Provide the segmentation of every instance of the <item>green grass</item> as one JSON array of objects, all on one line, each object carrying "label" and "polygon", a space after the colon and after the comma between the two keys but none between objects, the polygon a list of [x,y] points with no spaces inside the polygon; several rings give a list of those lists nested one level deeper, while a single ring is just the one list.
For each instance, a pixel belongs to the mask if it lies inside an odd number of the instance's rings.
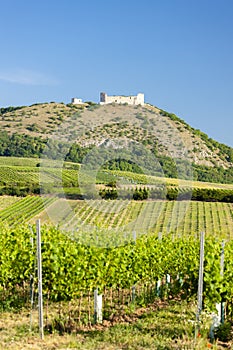
[{"label": "green grass", "polygon": [[[209,328],[209,324],[205,321],[201,328],[201,337],[196,340],[194,336],[195,304],[191,303],[176,301],[158,302],[143,309],[143,308],[133,311],[130,315],[123,318],[119,318],[112,322],[108,321],[104,321],[103,325],[80,328],[72,332],[72,334],[64,334],[60,335],[56,330],[51,334],[45,331],[45,338],[43,342],[39,338],[37,327],[37,316],[35,311],[33,317],[33,324],[32,331],[29,333],[29,316],[27,311],[23,311],[17,314],[9,313],[2,313],[0,316],[0,348],[17,350],[22,349],[45,349],[50,350],[54,349],[107,350],[126,349],[124,350],[161,349],[185,349],[189,350],[194,349],[206,349],[208,343],[207,336]],[[221,349],[217,345],[213,345],[212,349]]]}]

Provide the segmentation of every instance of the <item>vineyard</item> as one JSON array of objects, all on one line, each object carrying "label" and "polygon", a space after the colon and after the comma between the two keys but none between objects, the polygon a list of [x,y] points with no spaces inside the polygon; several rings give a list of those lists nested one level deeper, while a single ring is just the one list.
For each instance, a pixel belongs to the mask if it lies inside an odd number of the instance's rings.
[{"label": "vineyard", "polygon": [[[13,204],[0,211],[0,221],[5,222],[10,225],[18,225],[16,224],[23,222],[21,221],[26,221],[38,214],[54,201],[54,199],[52,198],[46,198],[42,199],[41,197],[32,196],[28,196],[28,197],[21,199],[16,200]],[[7,200],[4,196],[3,199],[4,197],[6,202]]]},{"label": "vineyard", "polygon": [[[80,165],[76,163],[68,162],[61,163],[56,161],[50,160],[49,161],[31,158],[0,157],[0,187],[4,185],[15,186],[26,186],[30,184],[39,185],[40,183],[45,184],[53,184],[56,188],[61,182],[64,186],[78,188],[78,171],[80,171]],[[132,172],[120,171],[112,171],[103,169],[98,172],[96,180],[97,183],[105,184],[112,180],[119,181],[119,183],[124,183],[125,181],[130,185],[144,184],[148,186],[161,184],[171,186],[176,186],[180,188],[200,188],[233,190],[233,186],[230,184],[225,184],[202,182],[183,180],[144,175],[146,174],[137,174]]]},{"label": "vineyard", "polygon": [[158,201],[138,202],[132,201],[127,204],[123,201],[117,201],[100,203],[97,201],[88,201],[86,202],[78,201],[76,206],[73,210],[71,219],[67,218],[63,218],[64,225],[74,229],[83,225],[87,225],[115,229],[124,229],[130,232],[134,230],[146,233],[150,230],[156,233],[161,232],[164,234],[171,233],[180,237],[191,234],[197,234],[202,231],[206,231],[208,235],[220,237],[231,238],[232,234],[233,221],[232,204],[228,203],[207,202],[183,201]]},{"label": "vineyard", "polygon": [[[120,315],[126,319],[133,308],[147,307],[157,300],[196,300],[198,283],[199,263],[199,244],[200,232],[205,232],[204,284],[203,295],[203,309],[208,312],[216,312],[216,303],[224,302],[225,312],[228,318],[233,318],[233,259],[233,203],[229,202],[186,200],[185,196],[194,185],[197,195],[199,189],[216,190],[227,196],[232,189],[232,185],[227,185],[189,182],[182,180],[147,177],[143,175],[117,171],[102,171],[98,173],[95,188],[97,195],[100,188],[108,189],[111,182],[118,181],[122,183],[123,195],[125,187],[131,193],[139,185],[149,187],[151,197],[147,200],[134,200],[130,198],[111,200],[89,198],[88,194],[82,200],[72,199],[77,197],[62,196],[57,189],[69,189],[69,194],[80,194],[78,183],[79,164],[67,163],[61,169],[54,164],[47,164],[41,172],[37,159],[25,160],[19,158],[10,162],[6,159],[0,157],[0,167],[1,186],[25,186],[42,184],[43,195],[7,196],[0,196],[0,239],[1,243],[0,262],[0,305],[2,312],[25,309],[35,313],[37,302],[36,248],[35,221],[40,218],[42,225],[43,295],[45,307],[45,327],[47,331],[76,332],[84,326],[89,328],[95,321],[94,290],[103,296],[103,320],[115,320]],[[171,190],[170,195],[179,188],[179,195],[183,196],[182,200],[166,200],[166,198],[152,199],[153,190],[165,184]],[[223,239],[225,241],[223,274],[220,265]],[[195,325],[195,313],[190,318]],[[55,188],[53,194],[50,185]],[[33,305],[31,299],[34,294]]]},{"label": "vineyard", "polygon": [[[43,283],[44,297],[48,303],[60,302],[53,306],[53,311],[47,310],[47,324],[54,325],[56,314],[63,303],[70,301],[67,311],[69,318],[60,312],[60,318],[64,316],[67,322],[73,321],[76,327],[82,323],[92,324],[93,306],[92,296],[95,289],[104,294],[104,317],[108,317],[112,312],[119,312],[119,305],[129,306],[133,303],[140,305],[146,305],[154,300],[158,295],[156,284],[158,280],[165,281],[159,297],[174,297],[178,295],[185,299],[195,297],[197,292],[199,263],[199,241],[194,237],[179,238],[168,235],[159,240],[157,235],[145,235],[124,245],[117,247],[100,248],[93,246],[82,245],[77,241],[65,235],[56,228],[42,228]],[[35,257],[36,253],[32,241],[35,237],[31,230],[26,226],[19,226],[11,230],[5,225],[1,227],[0,280],[1,306],[3,310],[10,307],[17,308],[23,304],[29,306],[30,276],[35,276]],[[225,302],[227,313],[232,316],[233,264],[232,258],[233,250],[233,241],[227,241],[225,245],[225,252],[224,275],[220,271],[221,240],[208,237],[205,243],[205,257],[204,288],[203,293],[205,310],[215,311],[215,305],[221,301]],[[169,285],[164,279],[168,273],[170,277]],[[134,287],[134,292],[132,295],[132,287]]]},{"label": "vineyard", "polygon": [[141,234],[146,233],[149,231],[158,234],[158,232],[165,234],[170,233],[178,237],[183,237],[191,235],[196,235],[203,231],[210,236],[220,237],[226,239],[231,239],[233,234],[233,208],[231,203],[206,202],[190,201],[136,201],[103,201],[93,200],[87,201],[58,199],[51,197],[28,196],[21,199],[14,197],[2,197],[2,203],[5,202],[4,209],[0,210],[0,221],[6,221],[11,225],[23,221],[29,221],[35,224],[35,219],[40,218],[43,223],[59,224],[59,226],[67,231],[76,231],[79,229],[92,231],[98,229],[120,232],[123,234],[135,231]]}]

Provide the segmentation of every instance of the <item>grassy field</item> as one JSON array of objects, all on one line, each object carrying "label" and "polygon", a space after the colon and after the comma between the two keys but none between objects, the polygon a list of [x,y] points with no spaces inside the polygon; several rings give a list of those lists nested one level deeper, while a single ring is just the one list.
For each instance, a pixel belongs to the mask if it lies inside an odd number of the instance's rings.
[{"label": "grassy field", "polygon": [[[51,332],[45,331],[45,336],[44,340],[40,340],[37,326],[37,316],[36,311],[33,315],[33,321],[31,333],[29,330],[30,321],[27,309],[17,314],[7,313],[0,314],[0,349],[5,349],[23,350],[31,349],[35,350],[39,349],[48,350],[60,349],[101,350],[135,350],[150,349],[154,350],[159,349],[185,349],[189,350],[193,349],[204,349],[208,348],[208,336],[210,320],[204,316],[201,331],[201,336],[194,340],[195,328],[194,324],[195,316],[195,304],[177,300],[168,302],[164,301],[158,301],[146,307],[135,310],[131,310],[131,314],[120,314],[111,321],[104,321],[103,325],[98,325],[90,327],[83,327],[77,330],[73,330],[72,334],[62,334],[57,331]],[[223,349],[219,344],[213,344],[211,349]]]}]

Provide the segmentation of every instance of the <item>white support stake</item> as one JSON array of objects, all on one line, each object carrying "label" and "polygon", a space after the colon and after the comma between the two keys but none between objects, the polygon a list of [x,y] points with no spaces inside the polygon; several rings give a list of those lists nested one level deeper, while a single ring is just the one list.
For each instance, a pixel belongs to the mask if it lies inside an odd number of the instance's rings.
[{"label": "white support stake", "polygon": [[42,282],[42,267],[41,248],[41,239],[40,224],[40,220],[37,220],[36,223],[37,243],[37,260],[38,280],[38,302],[39,322],[39,326],[40,338],[43,339],[44,339],[44,335],[43,316],[43,301]]},{"label": "white support stake", "polygon": [[103,320],[102,315],[102,294],[98,295],[98,287],[94,292],[94,317],[95,323],[102,323]]},{"label": "white support stake", "polygon": [[161,295],[161,280],[158,280],[156,286],[156,293],[159,298]]}]

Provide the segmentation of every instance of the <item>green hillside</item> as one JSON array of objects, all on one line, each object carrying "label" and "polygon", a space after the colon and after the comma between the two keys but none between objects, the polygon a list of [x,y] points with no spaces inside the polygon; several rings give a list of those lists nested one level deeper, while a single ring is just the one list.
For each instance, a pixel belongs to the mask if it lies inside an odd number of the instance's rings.
[{"label": "green hillside", "polygon": [[[90,102],[80,106],[69,104],[51,102],[22,107],[0,108],[0,123],[1,127],[0,140],[0,156],[33,157],[39,158],[44,152],[51,158],[56,159],[60,157],[67,161],[81,163],[85,157],[95,150],[101,147],[110,153],[110,159],[104,166],[109,169],[126,171],[139,172],[141,168],[130,162],[130,155],[127,156],[127,149],[134,143],[141,146],[140,152],[148,151],[157,161],[158,165],[154,172],[160,171],[163,176],[173,178],[192,178],[199,181],[226,183],[233,183],[233,149],[209,138],[206,134],[193,128],[177,116],[150,105],[140,106],[118,105],[98,105]],[[111,150],[119,150],[114,160],[111,155]]]}]

